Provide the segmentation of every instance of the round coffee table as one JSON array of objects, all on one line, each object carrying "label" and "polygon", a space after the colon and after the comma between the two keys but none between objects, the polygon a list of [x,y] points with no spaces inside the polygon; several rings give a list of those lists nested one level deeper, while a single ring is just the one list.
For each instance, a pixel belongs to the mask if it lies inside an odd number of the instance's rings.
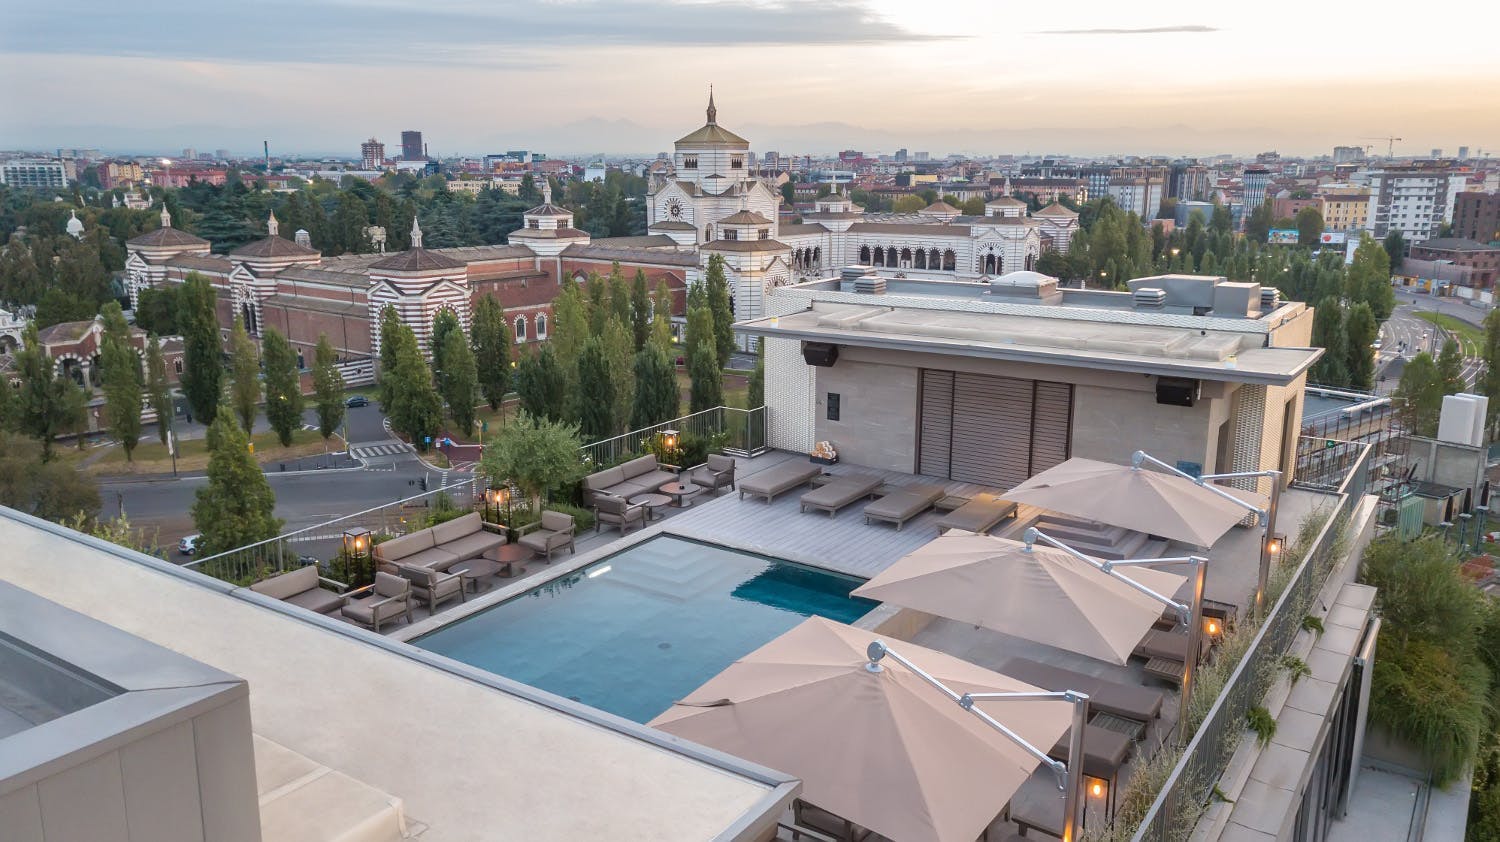
[{"label": "round coffee table", "polygon": [[507,578],[526,571],[520,563],[527,560],[534,554],[530,549],[521,545],[508,543],[484,552],[484,558],[497,562],[502,568],[500,575]]},{"label": "round coffee table", "polygon": [[646,506],[649,519],[656,519],[660,517],[659,510],[662,506],[666,506],[672,502],[672,498],[664,494],[656,493],[646,493],[633,496],[628,499],[629,504]]},{"label": "round coffee table", "polygon": [[448,572],[459,574],[462,578],[463,588],[468,589],[471,584],[474,592],[478,593],[478,581],[482,578],[499,573],[503,565],[499,562],[481,557],[464,561],[453,566]]},{"label": "round coffee table", "polygon": [[693,494],[700,490],[700,487],[693,483],[676,481],[667,483],[659,487],[660,493],[669,496],[678,507],[688,507],[691,503],[685,499],[687,495]]}]

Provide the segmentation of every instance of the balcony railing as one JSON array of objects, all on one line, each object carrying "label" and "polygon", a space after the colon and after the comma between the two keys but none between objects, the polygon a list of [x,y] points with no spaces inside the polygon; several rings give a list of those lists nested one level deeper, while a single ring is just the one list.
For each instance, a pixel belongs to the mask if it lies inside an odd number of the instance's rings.
[{"label": "balcony railing", "polygon": [[588,444],[581,448],[584,460],[591,465],[613,465],[631,456],[644,453],[653,439],[665,430],[676,430],[680,436],[712,440],[723,436],[722,450],[732,455],[750,457],[766,451],[766,408],[762,406],[750,410],[720,406]]},{"label": "balcony railing", "polygon": [[[1366,491],[1371,445],[1354,443],[1358,452],[1338,486],[1339,499],[1310,542],[1297,568],[1290,573],[1249,647],[1204,718],[1131,837],[1132,842],[1163,842],[1187,839],[1212,797],[1213,789],[1246,732],[1246,716],[1251,708],[1260,705],[1279,673],[1278,660],[1287,652],[1343,550],[1343,534],[1350,516]],[[1278,579],[1273,579],[1271,593],[1275,595]]]}]

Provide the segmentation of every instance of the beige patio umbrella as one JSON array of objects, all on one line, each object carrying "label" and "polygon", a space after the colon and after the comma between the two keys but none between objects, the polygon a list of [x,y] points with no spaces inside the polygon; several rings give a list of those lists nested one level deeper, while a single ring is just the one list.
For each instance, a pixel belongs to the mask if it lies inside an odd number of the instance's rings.
[{"label": "beige patio umbrella", "polygon": [[1258,509],[1265,510],[1267,499],[1253,492],[1219,486],[1207,487],[1184,477],[1160,471],[1081,458],[1073,458],[1028,479],[1003,495],[1008,500],[1111,525],[1132,529],[1207,548],[1250,513],[1246,507],[1224,497],[1226,493]]},{"label": "beige patio umbrella", "polygon": [[[1162,613],[1163,603],[1069,553],[1040,544],[1029,549],[1023,542],[963,532],[953,532],[939,537],[901,559],[857,589],[852,594],[972,624],[1122,665]],[[1169,599],[1187,579],[1184,575],[1133,566],[1118,572]]]},{"label": "beige patio umbrella", "polygon": [[[912,672],[887,660],[872,670],[869,648],[878,635],[814,616],[724,670],[650,723],[661,730],[791,774],[803,780],[803,799],[846,819],[901,842],[973,842],[1038,767],[1040,761]],[[903,655],[957,692],[1041,692],[1036,688],[937,651],[898,642]],[[1011,701],[992,712],[1016,734],[1045,752],[1071,725],[1070,705],[1044,700]]]}]

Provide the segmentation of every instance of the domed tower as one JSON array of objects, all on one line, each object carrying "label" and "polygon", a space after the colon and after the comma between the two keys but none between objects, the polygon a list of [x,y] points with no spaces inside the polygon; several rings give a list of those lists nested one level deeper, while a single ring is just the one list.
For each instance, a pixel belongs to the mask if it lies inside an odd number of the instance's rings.
[{"label": "domed tower", "polygon": [[470,323],[470,301],[467,264],[436,251],[425,249],[422,244],[422,233],[418,221],[414,218],[411,233],[411,248],[385,257],[370,265],[367,272],[370,279],[369,296],[372,355],[378,356],[380,314],[386,305],[394,306],[402,321],[412,329],[421,347],[427,351],[434,318],[441,309],[452,310],[466,330]]},{"label": "domed tower", "polygon": [[259,335],[262,322],[262,303],[277,290],[276,274],[297,265],[316,265],[321,259],[321,253],[308,246],[280,237],[278,221],[272,212],[267,219],[267,237],[246,244],[230,252],[228,257],[233,267],[230,273],[230,283],[234,311],[241,316],[252,335]]},{"label": "domed tower", "polygon": [[161,227],[127,241],[126,284],[133,308],[139,305],[139,290],[159,285],[165,280],[167,273],[166,263],[173,258],[180,256],[209,257],[211,248],[210,241],[173,227],[170,213],[164,204],[160,213]]},{"label": "domed tower", "polygon": [[1054,250],[1064,254],[1068,253],[1072,237],[1079,228],[1079,214],[1054,201],[1032,215],[1040,224],[1041,232],[1051,239]]},{"label": "domed tower", "polygon": [[523,227],[512,232],[507,237],[508,245],[525,245],[540,257],[555,257],[572,244],[588,244],[592,238],[588,233],[573,227],[574,213],[564,207],[552,204],[551,186],[549,181],[543,184],[543,203],[523,212]]},{"label": "domed tower", "polygon": [[[701,243],[716,239],[715,226],[720,220],[746,207],[773,220],[773,233],[780,198],[776,191],[751,174],[749,166],[749,141],[720,126],[711,89],[706,113],[707,123],[676,141],[673,162],[674,174],[669,178],[654,178],[648,189],[647,227],[665,222],[689,224],[693,227],[692,242]],[[688,232],[678,224],[654,230],[670,236],[681,245],[687,241]]]}]

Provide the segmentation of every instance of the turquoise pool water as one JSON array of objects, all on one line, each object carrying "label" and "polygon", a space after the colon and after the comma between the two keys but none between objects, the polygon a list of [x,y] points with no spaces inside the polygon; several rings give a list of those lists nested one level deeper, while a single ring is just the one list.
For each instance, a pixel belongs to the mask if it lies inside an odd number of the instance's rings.
[{"label": "turquoise pool water", "polygon": [[845,623],[859,619],[878,603],[848,596],[861,580],[674,536],[658,536],[413,641],[416,646],[639,722],[648,721],[739,658],[815,614]]}]

